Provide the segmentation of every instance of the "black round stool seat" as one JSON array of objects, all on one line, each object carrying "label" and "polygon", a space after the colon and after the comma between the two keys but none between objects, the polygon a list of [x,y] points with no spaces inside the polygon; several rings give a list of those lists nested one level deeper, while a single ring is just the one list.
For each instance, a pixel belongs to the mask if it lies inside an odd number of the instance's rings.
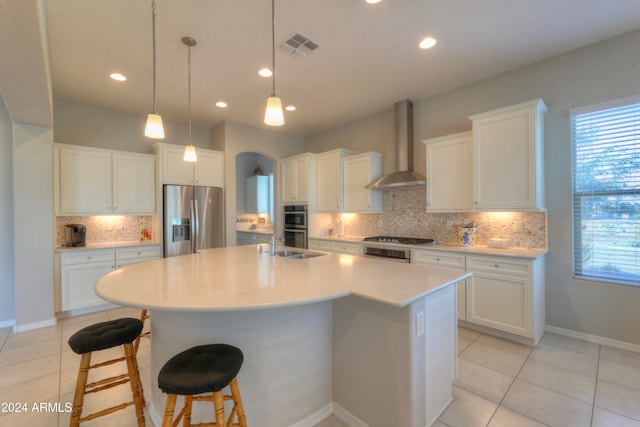
[{"label": "black round stool seat", "polygon": [[185,395],[195,395],[203,393],[220,391],[228,385],[237,376],[243,362],[243,354],[239,348],[225,344],[210,344],[190,348],[172,357],[162,368],[158,376],[158,384],[162,391],[168,394]]},{"label": "black round stool seat", "polygon": [[68,343],[72,350],[78,354],[82,354],[114,347],[124,344],[133,342],[139,335],[143,328],[143,324],[139,319],[131,318],[122,318],[120,319],[97,323],[86,327],[78,331],[70,337]]}]

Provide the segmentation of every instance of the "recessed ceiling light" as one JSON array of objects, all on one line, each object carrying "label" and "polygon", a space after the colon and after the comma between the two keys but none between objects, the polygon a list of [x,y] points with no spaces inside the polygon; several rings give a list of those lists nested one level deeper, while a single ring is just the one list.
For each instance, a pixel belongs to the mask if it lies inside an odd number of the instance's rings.
[{"label": "recessed ceiling light", "polygon": [[367,3],[372,4],[376,4],[380,2],[382,0],[365,0]]},{"label": "recessed ceiling light", "polygon": [[126,77],[123,75],[119,73],[111,73],[110,76],[111,79],[118,81],[126,81]]},{"label": "recessed ceiling light", "polygon": [[227,106],[228,106],[226,102],[222,101],[219,101],[215,103],[216,106],[220,108],[227,108]]},{"label": "recessed ceiling light", "polygon": [[284,108],[288,111],[295,111],[296,109],[296,107],[292,105],[288,105],[290,106],[287,106]]},{"label": "recessed ceiling light", "polygon": [[263,77],[271,77],[272,75],[272,71],[268,68],[263,68],[258,71],[258,74]]},{"label": "recessed ceiling light", "polygon": [[435,38],[428,36],[430,37],[426,37],[420,41],[419,46],[422,49],[428,49],[436,45],[437,42]]}]

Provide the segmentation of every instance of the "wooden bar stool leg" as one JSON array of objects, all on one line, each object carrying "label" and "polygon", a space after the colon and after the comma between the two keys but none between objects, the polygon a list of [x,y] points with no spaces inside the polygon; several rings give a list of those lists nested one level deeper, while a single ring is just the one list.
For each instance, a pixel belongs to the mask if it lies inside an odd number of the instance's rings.
[{"label": "wooden bar stool leg", "polygon": [[173,421],[173,417],[177,396],[178,395],[172,394],[168,394],[166,399],[165,410],[162,425],[162,427],[172,427]]},{"label": "wooden bar stool leg", "polygon": [[88,377],[88,373],[91,359],[91,352],[82,354],[79,371],[77,379],[70,422],[70,427],[75,427],[79,426],[79,422],[83,406],[84,396],[85,389]]},{"label": "wooden bar stool leg", "polygon": [[138,426],[145,426],[145,422],[143,409],[144,405],[144,397],[137,364],[134,347],[130,342],[123,344],[129,377],[129,381],[133,396],[134,405],[135,407]]},{"label": "wooden bar stool leg", "polygon": [[185,395],[184,398],[184,420],[183,425],[186,426],[191,426],[192,404],[193,400],[193,396],[189,395]]},{"label": "wooden bar stool leg", "polygon": [[234,404],[234,409],[236,413],[238,420],[238,424],[242,427],[247,427],[245,414],[241,396],[236,378],[234,378],[229,385]]},{"label": "wooden bar stool leg", "polygon": [[226,427],[223,392],[221,390],[219,391],[213,392],[213,398],[215,413],[216,423],[216,427],[220,426],[221,427]]}]

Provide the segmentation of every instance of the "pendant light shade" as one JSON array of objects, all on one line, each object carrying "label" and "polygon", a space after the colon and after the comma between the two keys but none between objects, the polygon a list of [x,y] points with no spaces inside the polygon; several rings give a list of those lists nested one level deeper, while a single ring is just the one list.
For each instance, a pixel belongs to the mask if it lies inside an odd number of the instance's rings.
[{"label": "pendant light shade", "polygon": [[155,113],[149,113],[147,119],[145,130],[145,136],[156,139],[161,139],[165,138],[163,125],[162,118],[159,114]]},{"label": "pendant light shade", "polygon": [[155,11],[156,7],[155,0],[152,0],[152,29],[153,51],[153,111],[148,116],[144,134],[149,138],[162,139],[165,137],[163,125],[161,116],[157,113],[156,106],[156,48],[155,25]]},{"label": "pendant light shade", "polygon": [[284,120],[281,100],[274,93],[267,99],[267,104],[264,121],[265,124],[273,126],[280,126],[284,124]]},{"label": "pendant light shade", "polygon": [[182,160],[189,162],[197,162],[197,157],[196,150],[191,141],[192,132],[191,117],[191,47],[196,46],[196,40],[190,37],[183,37],[182,41],[188,48],[188,109],[189,131],[189,143],[185,147],[184,155]]},{"label": "pendant light shade", "polygon": [[265,112],[264,123],[271,126],[280,126],[284,124],[284,117],[282,107],[282,103],[279,97],[277,97],[275,87],[276,72],[275,63],[275,6],[274,4],[275,0],[272,0],[272,72],[272,95],[268,98]]}]

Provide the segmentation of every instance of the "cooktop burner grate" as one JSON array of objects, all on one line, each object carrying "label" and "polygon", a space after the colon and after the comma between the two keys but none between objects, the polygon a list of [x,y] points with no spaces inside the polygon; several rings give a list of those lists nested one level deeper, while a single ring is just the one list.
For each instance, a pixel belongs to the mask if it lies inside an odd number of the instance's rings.
[{"label": "cooktop burner grate", "polygon": [[364,241],[370,241],[390,243],[417,245],[424,244],[433,243],[434,239],[422,238],[401,237],[387,236],[373,236],[364,238]]}]

